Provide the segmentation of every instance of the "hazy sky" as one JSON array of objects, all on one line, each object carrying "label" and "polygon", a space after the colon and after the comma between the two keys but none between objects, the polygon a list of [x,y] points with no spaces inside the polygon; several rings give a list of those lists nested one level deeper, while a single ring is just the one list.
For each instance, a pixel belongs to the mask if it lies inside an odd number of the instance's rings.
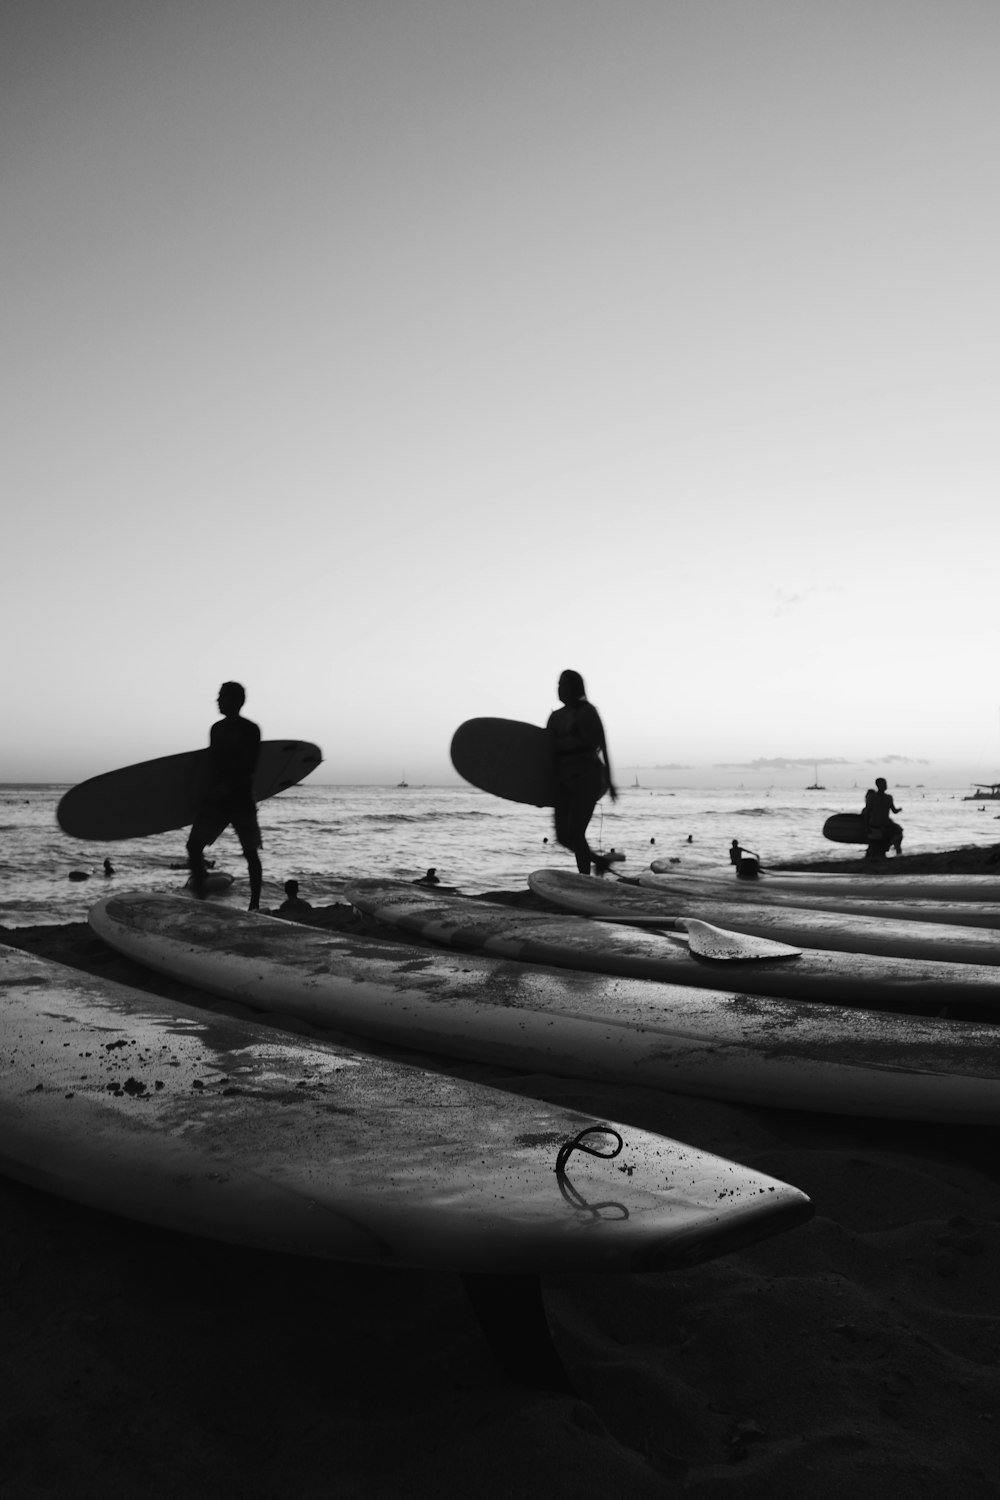
[{"label": "hazy sky", "polygon": [[323,746],[322,780],[448,780],[450,735],[463,718],[490,713],[544,723],[562,667],[582,671],[620,766],[784,758],[904,756],[1000,777],[996,506],[1000,482],[1000,200],[997,193],[999,7],[991,0],[85,0],[4,0],[0,36],[3,342],[0,780],[68,779],[205,743],[219,682],[239,678],[266,737],[301,735]]}]

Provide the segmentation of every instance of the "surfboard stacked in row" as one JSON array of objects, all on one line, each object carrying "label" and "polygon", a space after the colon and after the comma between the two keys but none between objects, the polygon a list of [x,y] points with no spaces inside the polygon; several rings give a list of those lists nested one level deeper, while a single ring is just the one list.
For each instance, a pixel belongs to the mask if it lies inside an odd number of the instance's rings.
[{"label": "surfboard stacked in row", "polygon": [[[709,989],[613,975],[501,957],[482,957],[345,935],[167,895],[134,893],[106,898],[91,911],[90,924],[112,947],[152,969],[243,1005],[397,1046],[533,1071],[637,1084],[739,1102],[840,1113],[929,1120],[1000,1123],[1000,1033],[991,1027],[749,995],[742,982],[745,965],[730,988],[726,963],[713,968],[717,986]],[[369,883],[350,887],[349,898],[378,912],[382,901]],[[507,941],[519,944],[524,933],[514,925]],[[389,921],[400,913],[391,903],[383,908]]]},{"label": "surfboard stacked in row", "polygon": [[[531,873],[528,884],[535,893],[558,908],[592,918],[659,927],[681,915],[704,920],[733,931],[798,946],[855,955],[873,955],[968,965],[1000,964],[1000,930],[940,922],[862,915],[825,908],[770,902],[739,893],[705,892],[705,886],[647,872],[630,880],[596,880],[567,871],[547,869]],[[756,894],[756,882],[749,888]]]}]

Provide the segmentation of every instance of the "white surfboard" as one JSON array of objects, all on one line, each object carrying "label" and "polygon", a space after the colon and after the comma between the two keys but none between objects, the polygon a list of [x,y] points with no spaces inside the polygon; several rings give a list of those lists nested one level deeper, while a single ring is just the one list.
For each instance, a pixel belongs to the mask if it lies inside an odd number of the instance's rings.
[{"label": "white surfboard", "polygon": [[[667,1268],[710,1257],[805,1220],[812,1210],[803,1193],[775,1179],[648,1132],[271,1029],[260,1024],[171,1002],[0,945],[0,1171],[38,1188],[145,1222],[265,1249],[364,1262],[503,1273]],[[584,1134],[557,1171],[562,1149]]]},{"label": "white surfboard", "polygon": [[[421,888],[409,883],[369,879],[348,882],[345,898],[371,916],[439,944],[521,961],[706,988],[734,987],[748,994],[850,1005],[933,1010],[955,1004],[959,995],[963,1006],[1000,1011],[1000,970],[994,966],[946,963],[821,949],[799,949],[724,930],[692,918],[662,916],[665,929],[657,931],[565,913],[530,910]],[[574,877],[597,901],[616,886],[586,877]]]},{"label": "white surfboard", "polygon": [[404,1047],[534,1071],[638,1084],[736,1102],[847,1114],[961,1122],[1000,1123],[1000,1032],[991,1027],[752,997],[740,991],[708,990],[495,960],[328,932],[222,906],[160,894],[128,893],[103,899],[90,911],[90,926],[117,950],[159,972],[264,1012],[293,1017]]},{"label": "white surfboard", "polygon": [[[651,888],[661,889],[684,903],[694,898],[807,908],[896,921],[918,921],[959,926],[973,926],[1000,929],[1000,901],[943,899],[927,897],[918,888],[904,899],[897,896],[874,898],[853,890],[836,894],[823,887],[790,886],[766,872],[754,880],[737,879],[732,872],[693,870],[679,871],[667,861],[654,861],[649,870],[637,872]],[[648,877],[654,875],[658,877],[655,885]]]},{"label": "white surfboard", "polygon": [[[859,916],[831,911],[699,896],[684,901],[685,913],[727,929],[813,949],[833,950],[845,953],[881,955],[965,965],[1000,965],[1000,933],[986,929]],[[657,926],[672,921],[678,910],[678,899],[672,887],[665,887],[657,874],[646,871],[633,879],[595,879],[565,870],[542,869],[528,875],[530,889],[560,909],[605,920]]]},{"label": "white surfboard", "polygon": [[[936,900],[950,902],[1000,902],[1000,873],[960,874],[898,874],[892,860],[886,860],[870,873],[834,871],[766,871],[752,884],[765,884],[774,889],[828,896],[839,895],[856,899],[884,901]],[[676,868],[667,861],[656,858],[650,866],[655,873],[674,874]]]}]

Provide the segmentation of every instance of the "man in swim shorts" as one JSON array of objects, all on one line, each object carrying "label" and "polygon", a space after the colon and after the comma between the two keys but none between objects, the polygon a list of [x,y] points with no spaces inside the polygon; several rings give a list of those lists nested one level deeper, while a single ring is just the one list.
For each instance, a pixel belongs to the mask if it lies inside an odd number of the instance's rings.
[{"label": "man in swim shorts", "polygon": [[203,897],[207,870],[204,858],[204,848],[213,843],[227,826],[231,826],[238,837],[247,864],[250,887],[250,910],[259,910],[262,882],[262,866],[259,854],[262,844],[253,795],[253,778],[260,752],[261,732],[256,724],[241,716],[240,711],[245,701],[245,691],[238,682],[224,682],[216,701],[224,717],[211,727],[209,745],[209,755],[211,770],[209,791],[195,818],[187,842],[188,865],[191,871],[191,888],[195,895]]}]

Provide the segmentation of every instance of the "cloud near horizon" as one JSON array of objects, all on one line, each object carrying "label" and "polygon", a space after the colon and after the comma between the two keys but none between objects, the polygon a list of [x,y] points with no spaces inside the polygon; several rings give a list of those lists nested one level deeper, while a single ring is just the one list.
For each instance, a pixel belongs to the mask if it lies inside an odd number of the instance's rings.
[{"label": "cloud near horizon", "polygon": [[883,756],[856,758],[848,758],[841,756],[815,757],[791,757],[760,758],[744,762],[713,762],[713,769],[734,770],[788,770],[806,767],[857,766],[896,764],[930,765],[929,759],[892,754]]}]

